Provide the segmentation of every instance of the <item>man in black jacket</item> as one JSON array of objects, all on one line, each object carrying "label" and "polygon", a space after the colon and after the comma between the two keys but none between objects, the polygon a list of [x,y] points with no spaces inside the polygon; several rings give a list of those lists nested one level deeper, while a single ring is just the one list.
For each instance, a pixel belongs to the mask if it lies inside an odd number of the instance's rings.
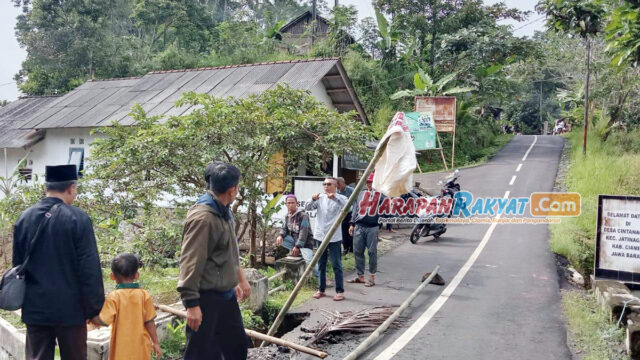
[{"label": "man in black jacket", "polygon": [[[86,321],[98,315],[104,302],[104,290],[96,242],[90,218],[85,212],[71,205],[77,196],[76,182],[77,174],[75,165],[46,166],[46,197],[25,211],[14,225],[13,266],[22,264],[27,255],[28,247],[39,225],[46,216],[50,218],[39,237],[35,240],[26,271],[26,290],[22,311],[22,320],[27,325],[26,346],[26,359],[46,360],[54,359],[56,340],[63,360],[72,359],[87,359],[87,338]],[[55,204],[60,205],[50,213]]]},{"label": "man in black jacket", "polygon": [[[375,285],[375,275],[377,271],[377,250],[379,223],[379,215],[376,210],[375,215],[369,215],[368,212],[363,215],[359,214],[360,209],[359,207],[365,195],[370,195],[370,199],[374,202],[373,190],[372,186],[374,174],[372,172],[366,180],[366,189],[361,191],[358,195],[358,199],[353,203],[349,232],[353,237],[353,248],[354,252],[357,277],[347,281],[350,283],[363,283],[366,287],[371,287]],[[365,259],[364,250],[368,249],[370,279],[365,281],[364,277],[365,265]],[[385,196],[380,194],[379,202],[375,205],[376,209]]]}]

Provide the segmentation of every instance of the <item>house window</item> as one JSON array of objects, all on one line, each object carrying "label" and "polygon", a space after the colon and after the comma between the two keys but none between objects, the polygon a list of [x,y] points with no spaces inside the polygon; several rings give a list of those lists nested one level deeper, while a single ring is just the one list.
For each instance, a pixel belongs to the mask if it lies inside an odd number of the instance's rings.
[{"label": "house window", "polygon": [[82,148],[70,148],[69,151],[69,157],[68,164],[71,164],[76,165],[76,168],[78,172],[78,177],[82,177],[83,168],[84,154],[84,149]]},{"label": "house window", "polygon": [[73,145],[75,144],[75,138],[71,138],[70,140],[70,144]]},{"label": "house window", "polygon": [[79,139],[79,143],[80,145],[84,144],[84,139],[82,138]]},{"label": "house window", "polygon": [[32,169],[30,168],[21,168],[17,171],[19,171],[19,175],[21,180],[25,182],[31,181],[32,177]]}]

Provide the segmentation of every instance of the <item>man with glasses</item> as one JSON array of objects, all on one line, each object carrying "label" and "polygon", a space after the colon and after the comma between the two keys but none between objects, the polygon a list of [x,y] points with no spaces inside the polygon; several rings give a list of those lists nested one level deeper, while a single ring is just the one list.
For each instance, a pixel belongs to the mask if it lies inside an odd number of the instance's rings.
[{"label": "man with glasses", "polygon": [[[332,177],[326,177],[323,183],[325,194],[316,194],[312,196],[312,200],[306,206],[306,210],[317,210],[316,217],[315,228],[313,232],[317,247],[318,247],[339,215],[348,198],[337,193],[337,180]],[[343,275],[341,259],[342,247],[342,232],[338,229],[331,238],[329,245],[322,255],[318,263],[320,274],[320,282],[318,291],[314,294],[314,298],[319,299],[325,296],[326,284],[326,266],[329,256],[334,272],[335,278],[336,294],[333,299],[335,301],[340,301],[344,300],[344,294]]]}]

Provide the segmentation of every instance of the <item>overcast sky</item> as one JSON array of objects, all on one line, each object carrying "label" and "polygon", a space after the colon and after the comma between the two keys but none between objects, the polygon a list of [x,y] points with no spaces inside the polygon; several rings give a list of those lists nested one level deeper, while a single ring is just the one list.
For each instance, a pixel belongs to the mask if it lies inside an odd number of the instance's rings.
[{"label": "overcast sky", "polygon": [[[14,29],[16,18],[19,14],[20,10],[14,7],[11,1],[7,0],[0,0],[0,52],[1,56],[0,77],[0,100],[15,100],[20,94],[12,77],[19,71],[22,62],[26,56],[26,51],[19,46],[15,38],[15,33]],[[533,13],[528,20],[522,23],[512,22],[514,29],[519,29],[514,33],[519,36],[529,36],[533,35],[534,31],[543,29],[543,21],[538,13]],[[360,19],[368,16],[375,17],[373,8],[370,0],[339,0],[340,5],[355,5],[358,10]],[[507,5],[511,7],[516,7],[522,10],[534,10],[534,7],[538,0],[506,0]],[[500,0],[485,0],[485,3],[492,4]],[[333,1],[329,0],[328,3],[333,4]]]}]

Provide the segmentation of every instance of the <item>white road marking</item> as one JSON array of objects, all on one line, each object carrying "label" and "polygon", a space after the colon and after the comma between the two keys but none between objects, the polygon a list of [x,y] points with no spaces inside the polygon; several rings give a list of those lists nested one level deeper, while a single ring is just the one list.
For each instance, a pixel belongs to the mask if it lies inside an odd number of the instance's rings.
[{"label": "white road marking", "polygon": [[516,171],[517,172],[519,172],[521,169],[523,164],[521,163],[520,163],[517,168]]},{"label": "white road marking", "polygon": [[[379,355],[374,360],[387,360],[391,359],[399,352],[421,331],[440,309],[453,293],[464,277],[473,265],[483,250],[492,234],[498,222],[493,222],[485,234],[483,238],[473,253],[449,284],[433,303],[429,307],[407,330]],[[503,198],[508,198],[510,191],[506,191]],[[502,214],[498,214],[495,218],[499,219]]]},{"label": "white road marking", "polygon": [[[491,236],[498,222],[493,222],[474,251],[446,288],[417,320],[387,348],[374,359],[377,360],[390,360],[408,344],[428,323],[435,315],[454,292],[464,277],[471,268],[483,250]],[[537,136],[534,136],[534,140],[523,157],[522,161],[524,162],[537,141]],[[506,191],[503,198],[509,198],[510,191]],[[510,186],[515,180],[517,176],[512,176]],[[501,217],[501,213],[496,216],[497,220]],[[519,171],[522,165],[521,163],[516,171]]]},{"label": "white road marking", "polygon": [[525,161],[533,147],[537,141],[537,136],[538,135],[534,136],[534,140],[527,151],[522,159],[523,163]]},{"label": "white road marking", "polygon": [[514,177],[513,175],[509,184],[510,186],[513,185],[516,179],[516,178],[515,174]]}]

